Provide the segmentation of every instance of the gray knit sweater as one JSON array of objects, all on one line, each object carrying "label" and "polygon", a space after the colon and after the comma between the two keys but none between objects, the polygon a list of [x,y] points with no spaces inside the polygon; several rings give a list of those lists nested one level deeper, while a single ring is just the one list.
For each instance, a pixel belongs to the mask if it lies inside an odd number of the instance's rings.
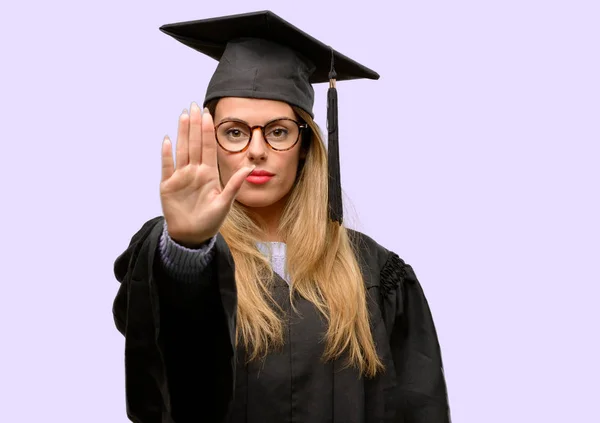
[{"label": "gray knit sweater", "polygon": [[[176,280],[178,280],[188,283],[194,283],[202,271],[212,258],[214,252],[213,248],[216,240],[216,236],[208,240],[197,249],[190,249],[176,243],[168,234],[166,221],[164,221],[163,228],[159,244],[160,257],[167,273]],[[289,283],[289,276],[285,270],[286,254],[286,244],[282,242],[257,242],[257,247],[270,261],[274,271]]]}]

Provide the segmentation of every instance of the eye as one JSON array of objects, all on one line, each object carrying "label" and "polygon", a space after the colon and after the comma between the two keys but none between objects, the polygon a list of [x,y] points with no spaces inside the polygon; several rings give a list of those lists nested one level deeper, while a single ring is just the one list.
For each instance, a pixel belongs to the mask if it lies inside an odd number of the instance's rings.
[{"label": "eye", "polygon": [[231,129],[227,130],[226,134],[231,137],[240,137],[242,134],[241,130],[237,129],[233,128],[235,129]]},{"label": "eye", "polygon": [[244,140],[248,138],[248,136],[249,130],[238,126],[234,126],[227,128],[223,128],[224,132],[224,134],[228,139],[235,140]]},{"label": "eye", "polygon": [[276,138],[284,138],[288,135],[289,131],[285,128],[282,127],[278,127],[271,130],[270,131],[268,135],[268,136]]}]

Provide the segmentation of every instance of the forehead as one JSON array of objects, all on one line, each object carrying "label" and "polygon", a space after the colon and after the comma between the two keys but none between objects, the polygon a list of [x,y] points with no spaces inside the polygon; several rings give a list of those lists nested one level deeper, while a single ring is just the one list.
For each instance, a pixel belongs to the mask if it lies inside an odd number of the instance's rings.
[{"label": "forehead", "polygon": [[219,120],[232,117],[244,120],[250,123],[261,123],[277,117],[283,117],[296,118],[295,114],[291,106],[285,102],[273,100],[248,98],[230,97],[219,99],[215,112],[215,120]]}]

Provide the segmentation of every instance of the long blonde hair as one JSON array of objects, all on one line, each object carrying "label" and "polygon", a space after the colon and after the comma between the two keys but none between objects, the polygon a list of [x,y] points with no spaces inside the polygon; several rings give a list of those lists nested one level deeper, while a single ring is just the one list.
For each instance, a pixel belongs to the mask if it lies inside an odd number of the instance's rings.
[{"label": "long blonde hair", "polygon": [[[295,292],[314,304],[327,321],[326,346],[323,359],[330,360],[338,358],[345,352],[349,353],[346,365],[356,367],[364,376],[371,377],[384,367],[377,354],[370,328],[365,286],[354,248],[346,228],[328,220],[327,154],[319,128],[310,115],[301,109],[294,107],[294,111],[310,127],[311,138],[302,140],[302,147],[306,149],[306,157],[300,164],[297,179],[291,191],[279,224],[279,233],[287,244],[287,270],[291,278],[290,298],[292,305]],[[273,278],[273,270],[268,260],[257,248],[256,241],[265,235],[263,227],[252,218],[245,206],[236,201],[221,228],[221,232],[233,256],[238,297],[237,320],[237,340],[243,342],[250,361],[264,357],[270,350],[280,348],[283,344],[283,326],[277,305],[271,295],[270,288]],[[217,100],[207,106],[214,117]]]}]

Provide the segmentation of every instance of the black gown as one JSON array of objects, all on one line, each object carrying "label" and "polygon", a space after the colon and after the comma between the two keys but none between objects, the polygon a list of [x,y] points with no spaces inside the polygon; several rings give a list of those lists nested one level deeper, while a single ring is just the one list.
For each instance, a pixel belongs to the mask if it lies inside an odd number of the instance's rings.
[{"label": "black gown", "polygon": [[189,422],[234,423],[450,423],[450,413],[439,342],[426,298],[411,266],[364,234],[350,230],[351,240],[359,245],[359,261],[367,288],[372,330],[378,352],[387,370],[375,378],[361,378],[354,368],[343,368],[342,361],[324,362],[320,358],[324,348],[320,339],[326,328],[318,312],[307,300],[297,299],[300,315],[290,311],[287,283],[275,273],[273,296],[287,313],[284,350],[269,354],[265,362],[245,364],[245,351],[235,347],[236,309],[237,299],[232,256],[222,236],[217,236],[214,255],[198,282],[193,284],[170,280],[162,268],[157,249],[163,226],[162,216],[146,222],[133,237],[129,246],[115,261],[114,272],[120,286],[112,307],[116,327],[125,337],[125,367],[127,415],[131,421],[141,423],[185,423]]}]

